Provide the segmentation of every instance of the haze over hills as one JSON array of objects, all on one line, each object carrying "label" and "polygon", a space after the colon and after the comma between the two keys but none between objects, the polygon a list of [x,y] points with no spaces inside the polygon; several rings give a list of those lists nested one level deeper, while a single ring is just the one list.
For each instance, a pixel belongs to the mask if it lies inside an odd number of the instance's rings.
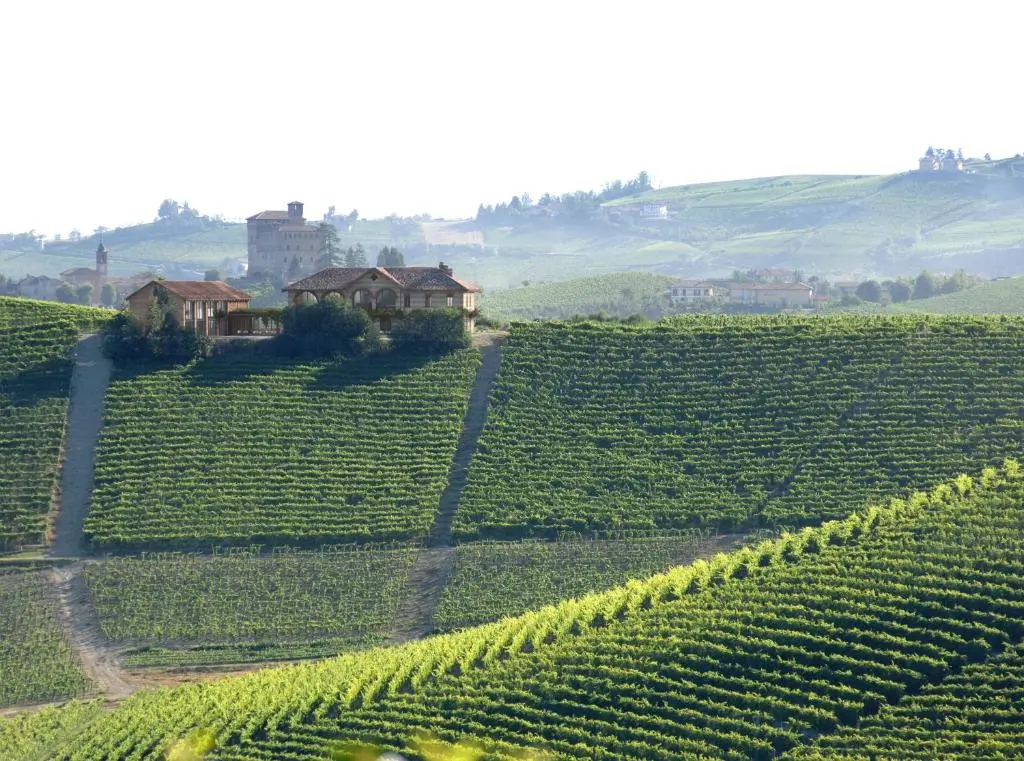
[{"label": "haze over hills", "polygon": [[[910,275],[924,268],[948,272],[960,268],[989,277],[1017,273],[1024,250],[1024,159],[967,162],[967,172],[913,172],[883,176],[787,176],[661,188],[609,200],[569,211],[534,203],[472,220],[453,221],[414,219],[359,220],[340,234],[343,247],[361,242],[371,254],[386,244],[402,248],[410,265],[448,261],[461,275],[493,290],[518,285],[523,281],[551,281],[625,270],[641,270],[684,277],[710,277],[752,267],[785,267],[837,278]],[[203,271],[246,256],[244,224],[210,221],[204,226],[172,228],[156,223],[105,232],[112,274],[125,275],[154,268],[176,277],[200,276]],[[10,277],[58,272],[91,261],[99,236],[93,235],[76,242],[49,242],[42,252],[6,250],[0,242],[0,271]]]}]

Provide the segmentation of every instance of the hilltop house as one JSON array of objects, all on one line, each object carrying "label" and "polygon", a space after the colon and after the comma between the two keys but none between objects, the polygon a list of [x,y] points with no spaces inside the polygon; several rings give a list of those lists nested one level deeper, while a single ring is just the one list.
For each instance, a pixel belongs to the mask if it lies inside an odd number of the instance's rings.
[{"label": "hilltop house", "polygon": [[450,308],[461,309],[464,313],[466,330],[471,333],[475,328],[476,296],[481,290],[476,284],[456,278],[451,268],[442,263],[435,267],[402,267],[328,268],[290,284],[284,290],[288,295],[288,303],[296,305],[334,299],[371,311],[382,332],[391,330],[393,315],[410,310]]},{"label": "hilltop house", "polygon": [[294,201],[287,204],[287,211],[266,210],[247,218],[247,236],[248,272],[250,276],[268,275],[284,277],[290,272],[304,274],[313,272],[316,268],[316,261],[325,241],[326,227],[308,224],[303,214],[303,203]]},{"label": "hilltop house", "polygon": [[720,294],[721,290],[711,282],[700,280],[681,280],[671,286],[669,292],[670,299],[673,303],[682,302],[693,302],[711,299]]},{"label": "hilltop house", "polygon": [[155,301],[162,312],[172,314],[182,326],[190,328],[201,334],[216,336],[229,334],[226,317],[229,313],[248,308],[251,296],[221,281],[182,281],[152,280],[127,297],[128,309],[135,319],[141,321],[146,320]]},{"label": "hilltop house", "polygon": [[654,202],[644,202],[641,208],[641,218],[646,219],[668,219],[668,207],[666,203]]},{"label": "hilltop house", "polygon": [[17,283],[17,293],[22,297],[41,300],[56,300],[57,290],[63,285],[63,281],[46,276],[28,276]]},{"label": "hilltop house", "polygon": [[964,172],[964,162],[962,153],[958,151],[955,153],[951,150],[936,150],[930,147],[925,155],[919,159],[919,171]]},{"label": "hilltop house", "polygon": [[813,305],[813,289],[809,285],[802,283],[741,283],[731,285],[729,289],[729,299],[731,303],[762,306],[779,307],[809,307]]}]

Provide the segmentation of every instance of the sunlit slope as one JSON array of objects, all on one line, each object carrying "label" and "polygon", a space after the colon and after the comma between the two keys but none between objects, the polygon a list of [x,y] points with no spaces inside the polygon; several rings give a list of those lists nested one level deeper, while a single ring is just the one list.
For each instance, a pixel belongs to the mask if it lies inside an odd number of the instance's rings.
[{"label": "sunlit slope", "polygon": [[66,417],[72,368],[70,354],[82,331],[92,329],[112,313],[103,310],[22,299],[0,297],[0,460],[0,550],[30,544],[45,543]]},{"label": "sunlit slope", "polygon": [[433,522],[460,432],[479,358],[477,350],[465,350],[431,361],[386,354],[332,363],[297,363],[264,356],[222,356],[172,368],[117,372],[105,400],[106,419],[97,450],[96,481],[85,529],[88,540],[99,547],[209,547],[214,544],[291,544],[400,540],[424,536]]},{"label": "sunlit slope", "polygon": [[515,758],[514,749],[538,748],[560,759],[765,759],[851,726],[976,663],[982,663],[1024,636],[1024,495],[1019,464],[1008,461],[1003,471],[989,470],[903,501],[859,511],[849,518],[631,584],[623,588],[465,632],[312,665],[266,671],[216,683],[136,695],[66,745],[60,756],[83,760],[113,757],[152,758],[199,726],[212,732],[218,743],[211,759],[320,759],[340,739],[404,749],[423,731],[451,742],[474,738],[492,750],[490,758]]},{"label": "sunlit slope", "polygon": [[840,516],[845,505],[946,479],[977,461],[992,462],[1020,451],[1024,436],[1020,407],[1024,392],[1024,322],[1016,318],[898,317],[810,318],[676,318],[651,326],[524,324],[514,326],[506,342],[486,424],[469,469],[467,485],[454,525],[457,536],[467,539],[632,531],[654,532],[703,526],[726,530],[764,525],[803,524]]}]

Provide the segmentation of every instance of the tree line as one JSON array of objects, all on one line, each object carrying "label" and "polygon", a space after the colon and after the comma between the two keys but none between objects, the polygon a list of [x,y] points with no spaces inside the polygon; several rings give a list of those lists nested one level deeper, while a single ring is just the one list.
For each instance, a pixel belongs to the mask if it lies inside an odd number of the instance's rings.
[{"label": "tree line", "polygon": [[507,202],[501,202],[491,205],[480,204],[476,216],[477,223],[495,224],[511,222],[521,217],[530,215],[545,216],[561,216],[580,219],[589,219],[590,215],[604,202],[648,191],[653,188],[649,174],[645,171],[640,171],[636,177],[625,182],[618,179],[605,184],[601,191],[577,191],[556,195],[545,193],[535,203],[529,192],[514,196]]}]

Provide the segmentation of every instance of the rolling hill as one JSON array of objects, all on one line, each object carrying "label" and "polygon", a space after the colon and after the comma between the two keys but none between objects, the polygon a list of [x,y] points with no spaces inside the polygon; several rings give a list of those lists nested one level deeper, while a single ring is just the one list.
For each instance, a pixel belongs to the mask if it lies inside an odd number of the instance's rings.
[{"label": "rolling hill", "polygon": [[[922,269],[950,271],[960,268],[989,277],[1017,274],[1024,249],[1024,159],[973,163],[969,167],[973,173],[912,172],[885,176],[798,175],[669,187],[609,201],[581,216],[545,216],[535,207],[502,222],[484,225],[471,221],[393,222],[389,220],[361,220],[341,236],[343,247],[361,242],[372,256],[382,245],[396,245],[407,251],[407,264],[450,262],[461,276],[494,290],[516,287],[523,281],[555,281],[627,270],[645,270],[667,275],[697,277],[724,276],[739,268],[784,267],[841,279],[915,274]],[[245,258],[244,225],[218,223],[204,230],[172,230],[156,223],[106,233],[111,272],[124,275],[144,269],[199,273],[229,258]],[[0,271],[8,275],[51,274],[90,262],[96,242],[92,237],[78,244],[60,243],[42,253],[0,252]],[[665,219],[647,218],[641,213],[644,203],[666,204]]]}]

